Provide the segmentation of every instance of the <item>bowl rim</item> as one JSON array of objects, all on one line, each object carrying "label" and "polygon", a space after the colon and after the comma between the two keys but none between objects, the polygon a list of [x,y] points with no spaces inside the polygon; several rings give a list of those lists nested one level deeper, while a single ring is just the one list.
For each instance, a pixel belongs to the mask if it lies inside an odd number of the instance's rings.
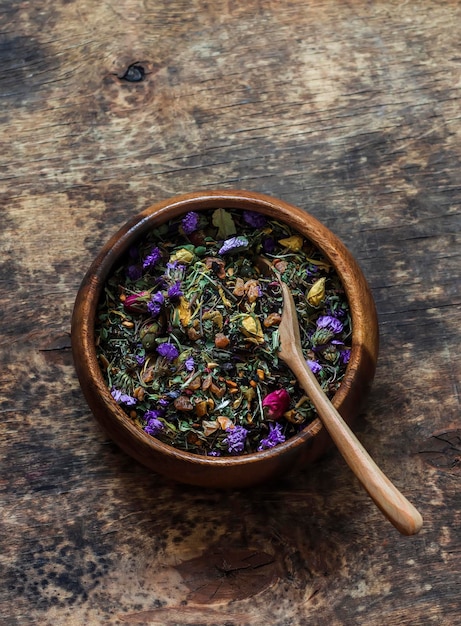
[{"label": "bowl rim", "polygon": [[[273,217],[282,211],[281,219],[313,242],[333,265],[344,286],[351,312],[352,326],[351,356],[342,381],[332,400],[339,413],[349,391],[353,388],[364,352],[371,354],[369,378],[373,380],[378,348],[378,325],[375,305],[366,280],[354,257],[338,237],[309,212],[277,198],[265,194],[241,190],[215,190],[211,191],[197,191],[179,195],[157,202],[127,220],[104,245],[91,264],[84,277],[77,293],[72,316],[71,337],[74,363],[82,390],[96,418],[101,421],[96,413],[108,411],[116,421],[118,429],[130,436],[144,448],[148,447],[159,453],[197,465],[209,467],[223,465],[244,466],[259,460],[272,458],[305,444],[321,432],[324,428],[318,416],[299,433],[273,448],[242,455],[219,457],[203,456],[171,446],[149,435],[137,426],[111,396],[97,357],[95,332],[96,310],[105,281],[120,258],[131,246],[151,229],[188,212],[220,208],[255,211]],[[95,412],[94,403],[98,405]]]}]

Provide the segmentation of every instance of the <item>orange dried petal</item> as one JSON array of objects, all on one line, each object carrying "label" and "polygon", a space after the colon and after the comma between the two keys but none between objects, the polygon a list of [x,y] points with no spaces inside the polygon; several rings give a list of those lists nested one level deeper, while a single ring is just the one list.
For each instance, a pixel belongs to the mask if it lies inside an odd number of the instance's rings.
[{"label": "orange dried petal", "polygon": [[227,430],[225,429],[230,428],[234,427],[232,420],[225,416],[220,416],[216,419],[219,424],[222,430]]}]

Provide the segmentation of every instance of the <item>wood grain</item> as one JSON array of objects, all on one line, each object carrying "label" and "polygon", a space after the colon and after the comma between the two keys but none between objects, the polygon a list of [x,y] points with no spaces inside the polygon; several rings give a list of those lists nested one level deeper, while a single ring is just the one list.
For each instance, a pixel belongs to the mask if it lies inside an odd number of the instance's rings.
[{"label": "wood grain", "polygon": [[[461,150],[459,36],[461,5],[453,1],[408,3],[317,0],[310,3],[287,1],[123,0],[117,2],[0,0],[0,49],[1,349],[0,388],[2,475],[0,617],[8,625],[190,624],[243,625],[325,624],[453,626],[459,623],[461,500],[457,459],[460,427],[460,260]],[[381,345],[375,384],[358,428],[361,440],[390,478],[420,507],[426,524],[418,537],[402,538],[380,517],[339,456],[333,453],[311,469],[250,491],[224,493],[176,486],[136,465],[101,434],[82,397],[67,346],[73,303],[81,278],[101,246],[129,217],[157,201],[179,193],[212,188],[244,188],[273,195],[310,211],[345,242],[358,260],[372,288],[379,314]],[[244,552],[273,559],[260,568],[230,570],[210,565],[218,552],[227,564]],[[134,83],[123,78],[132,64],[144,67],[144,79]],[[201,592],[191,587],[191,574],[208,586]],[[429,454],[444,432],[449,442]],[[234,588],[234,600],[224,594]]]}]

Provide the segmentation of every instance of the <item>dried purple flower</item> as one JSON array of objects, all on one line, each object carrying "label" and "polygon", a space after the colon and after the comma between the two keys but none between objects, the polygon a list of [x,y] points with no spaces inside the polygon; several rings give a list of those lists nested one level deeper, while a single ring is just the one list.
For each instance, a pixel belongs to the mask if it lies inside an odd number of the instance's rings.
[{"label": "dried purple flower", "polygon": [[309,263],[308,267],[306,269],[306,275],[309,279],[310,278],[318,274],[319,270],[319,267],[316,265],[312,263]]},{"label": "dried purple flower", "polygon": [[249,243],[247,238],[242,236],[238,236],[236,237],[232,237],[224,241],[224,242],[218,253],[222,255],[231,252],[238,252],[244,250],[248,247]]},{"label": "dried purple flower", "polygon": [[243,211],[243,218],[246,223],[251,226],[258,229],[263,228],[266,224],[266,217],[259,213],[252,211]]},{"label": "dried purple flower", "polygon": [[318,317],[316,324],[318,329],[326,329],[330,331],[335,334],[342,332],[343,328],[342,322],[336,318],[330,315],[326,315]]},{"label": "dried purple flower", "polygon": [[189,234],[197,230],[198,225],[199,221],[199,215],[195,212],[190,212],[185,215],[182,221],[182,227],[185,234]]},{"label": "dried purple flower", "polygon": [[137,265],[129,265],[127,269],[127,276],[130,280],[135,281],[140,279],[142,275],[142,269]]},{"label": "dried purple flower", "polygon": [[156,316],[160,313],[162,306],[164,302],[164,297],[161,292],[157,292],[152,295],[151,300],[147,304],[147,308],[149,312],[152,316]]},{"label": "dried purple flower", "polygon": [[130,258],[134,259],[138,259],[139,255],[139,251],[137,246],[133,245],[134,246],[131,246],[129,250],[129,254]]},{"label": "dried purple flower", "polygon": [[135,355],[135,359],[137,363],[141,366],[144,364],[145,360],[145,356],[143,355]]},{"label": "dried purple flower", "polygon": [[286,438],[282,431],[282,427],[280,423],[269,423],[270,431],[268,437],[261,440],[260,445],[257,451],[261,451],[265,449],[269,449],[274,447],[278,444],[284,442]]},{"label": "dried purple flower", "polygon": [[143,265],[143,269],[148,269],[155,266],[157,263],[161,258],[161,252],[159,248],[158,247],[154,247],[151,252],[144,260]]},{"label": "dried purple flower", "polygon": [[346,314],[345,310],[337,306],[337,304],[334,300],[330,301],[326,298],[325,305],[325,314],[328,315],[338,318],[344,318]]},{"label": "dried purple flower", "polygon": [[347,364],[349,362],[351,354],[351,350],[349,349],[345,349],[341,351],[340,355],[340,359],[343,364]]},{"label": "dried purple flower", "polygon": [[137,401],[136,398],[124,393],[121,391],[114,388],[113,388],[111,392],[111,394],[114,399],[117,403],[125,404],[127,406],[131,406],[135,405]]},{"label": "dried purple flower", "polygon": [[144,421],[148,422],[153,419],[157,419],[162,416],[163,416],[163,411],[155,410],[149,410],[145,412],[144,417]]},{"label": "dried purple flower", "polygon": [[319,373],[322,369],[322,368],[321,364],[316,361],[312,361],[314,360],[307,359],[306,361],[309,367],[314,374]]},{"label": "dried purple flower", "polygon": [[207,456],[216,457],[217,457],[221,456],[221,452],[218,450],[212,450],[207,453]]},{"label": "dried purple flower", "polygon": [[241,426],[238,425],[233,428],[227,428],[226,431],[228,433],[227,437],[223,441],[227,446],[229,453],[234,454],[238,454],[243,452],[245,444],[247,433],[248,435],[248,430]]},{"label": "dried purple flower", "polygon": [[174,360],[178,357],[179,353],[178,349],[172,344],[168,342],[160,344],[157,348],[158,354],[163,357],[170,361]]},{"label": "dried purple flower", "polygon": [[195,362],[193,357],[188,357],[184,363],[185,367],[185,369],[189,372],[193,371],[195,366]]},{"label": "dried purple flower", "polygon": [[268,253],[272,253],[274,251],[276,244],[275,239],[271,237],[268,237],[263,240],[262,244],[264,252]]},{"label": "dried purple flower", "polygon": [[181,283],[180,281],[176,281],[173,285],[169,287],[168,292],[168,297],[172,300],[177,299],[183,296],[183,292],[181,288]]},{"label": "dried purple flower", "polygon": [[178,261],[179,260],[175,260],[171,262],[167,262],[166,266],[166,270],[165,276],[171,280],[180,280],[185,276],[186,266]]},{"label": "dried purple flower", "polygon": [[155,436],[164,429],[164,423],[158,418],[162,415],[159,411],[152,410],[145,412],[144,418],[147,423],[144,427],[144,431],[151,436]]}]

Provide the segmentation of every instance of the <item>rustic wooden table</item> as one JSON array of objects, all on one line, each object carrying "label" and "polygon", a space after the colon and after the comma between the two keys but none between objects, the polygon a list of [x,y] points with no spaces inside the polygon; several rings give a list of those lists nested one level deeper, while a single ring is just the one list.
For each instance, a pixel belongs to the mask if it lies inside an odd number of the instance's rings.
[{"label": "rustic wooden table", "polygon": [[[58,0],[0,0],[1,278],[2,307],[0,384],[2,423],[1,623],[7,626],[127,624],[248,626],[252,625],[460,625],[461,565],[460,508],[461,429],[459,396],[460,356],[461,58],[459,44],[461,9],[459,2],[335,1],[124,0],[103,2]],[[305,471],[249,491],[222,493],[175,485],[139,466],[111,443],[91,416],[78,385],[69,348],[70,317],[79,282],[101,245],[131,216],[156,201],[189,190],[245,188],[274,195],[310,211],[336,233],[355,254],[372,288],[379,312],[381,347],[377,375],[367,407],[357,424],[357,433],[379,464],[424,515],[425,523],[419,535],[406,539],[383,519],[335,451]]]}]

